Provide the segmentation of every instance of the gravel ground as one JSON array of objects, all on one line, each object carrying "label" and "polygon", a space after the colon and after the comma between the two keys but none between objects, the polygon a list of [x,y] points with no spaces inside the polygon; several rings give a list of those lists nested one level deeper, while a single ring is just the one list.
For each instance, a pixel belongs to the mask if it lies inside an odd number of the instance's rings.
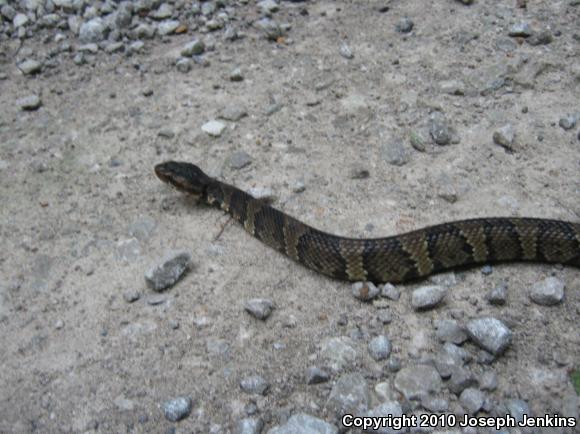
[{"label": "gravel ground", "polygon": [[[491,216],[528,216],[580,221],[580,3],[576,1],[272,1],[170,1],[0,0],[0,349],[0,432],[199,433],[360,433],[360,429],[344,427],[341,415],[443,415],[449,423],[467,416],[522,417],[560,416],[578,420],[580,379],[580,272],[576,269],[539,264],[488,266],[448,273],[409,285],[348,284],[320,276],[266,248],[217,210],[199,207],[155,178],[152,166],[167,159],[192,161],[212,175],[273,201],[275,206],[318,228],[346,236],[379,237],[459,218]],[[440,426],[384,429],[380,432],[515,433],[575,433],[579,428],[465,428]]]}]

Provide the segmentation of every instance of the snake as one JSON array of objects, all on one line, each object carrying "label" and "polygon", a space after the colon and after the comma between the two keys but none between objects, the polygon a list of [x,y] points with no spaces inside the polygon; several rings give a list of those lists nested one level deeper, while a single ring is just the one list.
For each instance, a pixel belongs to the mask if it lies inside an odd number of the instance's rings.
[{"label": "snake", "polygon": [[187,162],[169,161],[155,165],[154,171],[160,180],[193,197],[197,202],[219,208],[227,213],[244,227],[246,231],[265,244],[313,270],[336,279],[351,281],[366,281],[376,283],[401,283],[423,278],[432,274],[457,268],[502,262],[525,261],[541,263],[553,263],[576,267],[580,267],[580,223],[542,218],[514,217],[498,217],[476,218],[452,221],[382,238],[349,238],[335,235],[314,228],[275,208],[267,201],[255,197],[234,186],[207,175],[197,166]]}]

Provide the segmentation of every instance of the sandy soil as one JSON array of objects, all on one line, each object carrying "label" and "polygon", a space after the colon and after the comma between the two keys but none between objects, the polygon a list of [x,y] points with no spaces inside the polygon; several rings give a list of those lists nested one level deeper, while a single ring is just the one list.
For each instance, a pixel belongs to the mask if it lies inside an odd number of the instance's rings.
[{"label": "sandy soil", "polygon": [[[478,268],[456,273],[445,304],[420,314],[411,308],[409,292],[422,283],[401,286],[402,299],[388,304],[394,319],[388,326],[377,321],[377,306],[353,299],[349,285],[320,276],[270,250],[232,223],[215,239],[228,218],[216,210],[196,206],[154,178],[153,165],[168,159],[190,161],[240,188],[271,188],[281,209],[323,230],[350,236],[382,236],[459,218],[502,215],[580,220],[580,145],[577,129],[563,130],[558,119],[577,110],[580,81],[578,27],[580,8],[567,1],[533,1],[521,10],[511,1],[477,2],[470,6],[447,0],[390,2],[388,12],[379,12],[377,2],[284,2],[276,17],[293,25],[285,39],[271,43],[250,28],[245,39],[229,42],[214,34],[215,49],[205,54],[210,66],[196,65],[184,75],[173,64],[191,34],[148,43],[147,53],[130,57],[100,54],[83,67],[62,56],[57,66],[32,77],[22,75],[11,58],[1,66],[7,77],[0,82],[0,189],[1,205],[0,306],[0,432],[169,432],[230,432],[252,405],[268,430],[299,411],[332,421],[324,406],[334,380],[317,386],[305,385],[304,369],[320,363],[318,343],[330,337],[358,334],[359,356],[347,372],[361,372],[373,384],[393,377],[365,351],[369,338],[383,332],[390,338],[403,366],[438,349],[432,320],[459,316],[462,320],[489,315],[504,320],[515,333],[510,350],[493,364],[499,383],[491,398],[524,398],[537,415],[561,410],[578,416],[578,400],[567,374],[580,359],[580,273],[575,269],[544,265],[502,265],[486,276]],[[160,296],[146,287],[143,272],[169,250],[191,251],[194,267],[182,281]],[[552,274],[566,283],[565,302],[551,308],[529,301],[529,287]],[[510,27],[521,20],[558,34],[550,44],[535,46],[507,35]],[[245,106],[249,116],[228,124],[221,137],[209,137],[200,127],[229,106]],[[177,395],[193,397],[192,415],[176,424],[165,419],[160,405]],[[456,131],[459,143],[437,146],[429,135],[430,120],[438,111]],[[270,297],[278,307],[265,323],[244,312],[243,301],[255,297]],[[239,381],[250,374],[260,374],[271,383],[265,397],[241,392]],[[493,142],[493,132],[509,122],[517,134],[510,153]],[[489,305],[484,294],[504,280],[508,282],[508,303],[502,307]],[[15,101],[31,92],[42,96],[41,108],[22,112]],[[234,170],[228,160],[238,150],[251,155],[251,165]],[[415,22],[412,33],[397,33],[396,24],[405,16]],[[41,54],[51,47],[34,38],[23,45]],[[404,165],[390,164],[392,146],[404,153]],[[122,297],[126,291],[139,291],[142,298],[130,304]],[[234,83],[228,75],[239,66],[245,79]],[[349,60],[338,53],[344,42],[355,55]],[[424,152],[411,147],[411,137],[422,137]],[[447,94],[448,87],[459,86],[463,95]],[[367,179],[352,178],[363,169],[370,173]],[[6,51],[18,48],[11,42],[4,42]],[[294,192],[301,181],[306,190]],[[274,103],[281,109],[268,113]]]}]

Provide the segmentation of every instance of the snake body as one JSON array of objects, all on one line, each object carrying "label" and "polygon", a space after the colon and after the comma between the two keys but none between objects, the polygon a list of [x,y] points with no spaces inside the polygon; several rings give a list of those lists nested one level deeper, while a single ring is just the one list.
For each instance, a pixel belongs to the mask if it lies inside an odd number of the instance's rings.
[{"label": "snake body", "polygon": [[369,239],[346,238],[318,230],[274,208],[262,200],[257,199],[235,187],[208,176],[194,164],[180,162],[167,162],[155,166],[155,172],[160,179],[208,204],[222,209],[244,226],[245,230],[264,243],[309,268],[326,275],[343,280],[399,283],[421,278],[440,271],[477,264],[513,261],[528,261],[561,264],[580,267],[580,224],[552,219],[495,217],[461,220],[440,224],[389,237]]}]

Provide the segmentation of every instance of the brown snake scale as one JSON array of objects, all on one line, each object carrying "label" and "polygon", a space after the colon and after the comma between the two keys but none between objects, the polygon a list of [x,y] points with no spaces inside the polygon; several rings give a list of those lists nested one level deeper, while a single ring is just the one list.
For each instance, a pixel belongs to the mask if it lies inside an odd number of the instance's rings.
[{"label": "brown snake scale", "polygon": [[419,278],[444,270],[476,264],[512,261],[530,261],[548,263],[559,263],[580,268],[580,224],[556,220],[532,218],[509,218],[497,217],[463,220],[445,223],[385,238],[365,239],[346,238],[326,233],[311,227],[257,199],[237,188],[210,177],[193,164],[178,162],[167,162],[155,166],[156,175],[162,180],[210,205],[218,207],[228,213],[250,233],[264,243],[311,269],[329,276],[343,280],[399,283]]}]

